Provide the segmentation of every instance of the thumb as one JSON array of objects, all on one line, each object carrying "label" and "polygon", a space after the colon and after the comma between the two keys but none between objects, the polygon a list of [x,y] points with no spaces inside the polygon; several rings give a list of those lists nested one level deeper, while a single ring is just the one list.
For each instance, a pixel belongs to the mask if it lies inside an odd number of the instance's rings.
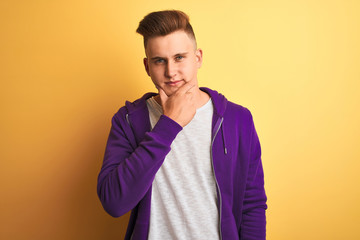
[{"label": "thumb", "polygon": [[159,94],[162,105],[167,101],[168,97],[164,91],[163,89],[159,88],[158,87],[159,93]]}]

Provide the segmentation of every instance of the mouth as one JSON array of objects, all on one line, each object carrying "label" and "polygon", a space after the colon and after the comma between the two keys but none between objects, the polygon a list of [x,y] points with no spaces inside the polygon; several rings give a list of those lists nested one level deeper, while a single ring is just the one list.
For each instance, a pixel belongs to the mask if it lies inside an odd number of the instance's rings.
[{"label": "mouth", "polygon": [[172,86],[176,86],[182,82],[184,81],[182,80],[173,80],[175,81],[171,81],[164,83],[167,85]]}]

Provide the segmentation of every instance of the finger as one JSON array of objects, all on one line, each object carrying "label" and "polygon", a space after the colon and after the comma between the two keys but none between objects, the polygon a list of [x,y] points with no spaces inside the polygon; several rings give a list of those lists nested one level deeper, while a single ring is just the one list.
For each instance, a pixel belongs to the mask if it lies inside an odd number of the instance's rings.
[{"label": "finger", "polygon": [[195,84],[190,82],[188,82],[186,83],[179,88],[177,92],[181,94],[184,94],[188,92],[191,92],[195,86]]}]

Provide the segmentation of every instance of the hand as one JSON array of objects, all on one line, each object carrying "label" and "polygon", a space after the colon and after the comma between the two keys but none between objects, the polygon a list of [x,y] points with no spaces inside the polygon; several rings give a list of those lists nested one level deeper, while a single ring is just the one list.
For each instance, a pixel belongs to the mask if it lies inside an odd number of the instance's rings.
[{"label": "hand", "polygon": [[163,89],[159,88],[159,94],[164,115],[168,116],[170,118],[175,121],[180,125],[184,127],[190,122],[196,113],[196,109],[194,101],[194,83],[187,82],[182,86],[174,93],[170,97],[166,95]]}]

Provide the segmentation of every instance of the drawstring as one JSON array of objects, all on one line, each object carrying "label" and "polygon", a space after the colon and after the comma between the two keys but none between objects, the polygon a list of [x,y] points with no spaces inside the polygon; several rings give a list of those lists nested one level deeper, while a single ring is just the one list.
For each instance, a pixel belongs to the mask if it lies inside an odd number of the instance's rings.
[{"label": "drawstring", "polygon": [[220,129],[221,127],[222,134],[223,146],[224,150],[224,154],[227,154],[226,142],[225,139],[224,128],[223,117],[220,118],[219,117],[214,127],[213,131],[214,131],[212,135],[213,136],[212,143],[213,143],[215,137]]},{"label": "drawstring", "polygon": [[222,137],[223,141],[224,153],[227,154],[227,150],[226,143],[225,138],[226,140],[224,132],[224,121],[222,121],[222,126],[221,124],[222,132]]}]

